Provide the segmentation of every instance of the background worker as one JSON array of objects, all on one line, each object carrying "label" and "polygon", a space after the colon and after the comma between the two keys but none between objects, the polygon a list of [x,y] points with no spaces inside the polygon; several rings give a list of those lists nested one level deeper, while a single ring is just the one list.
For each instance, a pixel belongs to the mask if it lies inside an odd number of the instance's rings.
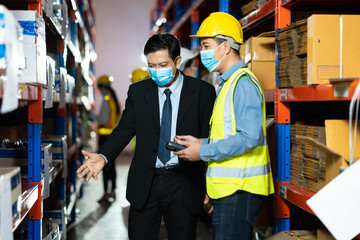
[{"label": "background worker", "polygon": [[130,75],[130,79],[132,83],[135,83],[139,81],[143,80],[149,77],[150,76],[148,71],[142,68],[138,68],[134,70]]},{"label": "background worker", "polygon": [[[132,83],[136,83],[137,82],[145,79],[150,77],[148,76],[150,76],[148,71],[143,68],[137,68],[129,76]],[[135,150],[136,144],[136,135],[131,141],[131,145],[133,150]]]},{"label": "background worker", "polygon": [[237,240],[245,240],[252,239],[253,224],[257,218],[263,201],[263,197],[273,193],[274,189],[267,143],[266,138],[266,125],[265,100],[263,92],[257,79],[251,71],[245,67],[244,61],[240,59],[239,52],[240,44],[243,44],[243,35],[239,21],[229,14],[218,12],[212,14],[203,21],[196,35],[190,37],[201,37],[201,61],[210,72],[215,71],[220,73],[218,78],[220,85],[211,120],[210,135],[207,141],[202,141],[191,136],[178,136],[178,143],[188,147],[175,153],[180,158],[190,161],[204,160],[208,165],[206,176],[207,186],[207,193],[213,202],[213,223],[216,240],[230,239]]},{"label": "background worker", "polygon": [[128,231],[130,240],[151,239],[158,239],[161,220],[163,216],[169,240],[196,240],[196,233],[197,217],[203,210],[203,204],[205,193],[205,164],[201,162],[192,163],[184,161],[165,148],[166,143],[174,138],[178,133],[182,135],[189,134],[198,137],[207,137],[209,132],[209,121],[215,97],[214,87],[203,81],[182,74],[178,69],[181,60],[180,53],[180,43],[173,35],[166,33],[164,34],[156,34],[149,38],[144,48],[144,54],[147,60],[151,78],[130,85],[122,119],[99,151],[100,154],[82,152],[88,159],[78,170],[80,178],[88,174],[85,180],[89,180],[93,175],[96,180],[107,159],[110,162],[114,160],[136,134],[137,142],[134,156],[129,171],[126,198],[130,202],[129,223]]},{"label": "background worker", "polygon": [[[103,100],[100,108],[100,112],[97,118],[96,118],[99,125],[98,132],[99,141],[98,142],[99,148],[104,144],[106,140],[113,130],[117,125],[120,119],[121,115],[121,109],[115,92],[111,86],[111,84],[113,81],[113,76],[103,75],[97,81],[97,86],[101,93]],[[105,202],[109,200],[115,201],[116,196],[115,192],[116,186],[116,174],[115,163],[114,161],[106,165],[103,172],[103,181],[104,193],[103,197],[98,202]],[[111,184],[111,192],[108,191],[108,187],[109,181]]]},{"label": "background worker", "polygon": [[188,49],[183,47],[181,47],[181,62],[179,68],[179,70],[183,72],[184,74],[192,77],[196,77],[196,62],[195,60],[196,54],[195,54]]}]

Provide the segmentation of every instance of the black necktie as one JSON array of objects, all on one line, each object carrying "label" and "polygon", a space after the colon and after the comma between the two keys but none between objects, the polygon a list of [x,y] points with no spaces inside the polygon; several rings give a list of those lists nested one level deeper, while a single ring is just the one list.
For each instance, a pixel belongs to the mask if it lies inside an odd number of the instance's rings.
[{"label": "black necktie", "polygon": [[167,88],[164,92],[166,96],[166,99],[163,106],[161,122],[160,129],[160,135],[159,146],[158,157],[163,164],[166,164],[170,159],[170,151],[166,149],[166,145],[169,140],[170,142],[171,134],[172,108],[170,99],[171,91]]}]

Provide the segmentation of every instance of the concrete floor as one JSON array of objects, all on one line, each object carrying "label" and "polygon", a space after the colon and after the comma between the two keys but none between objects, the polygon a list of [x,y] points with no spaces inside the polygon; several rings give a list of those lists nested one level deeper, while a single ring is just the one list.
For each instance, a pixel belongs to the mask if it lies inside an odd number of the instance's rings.
[{"label": "concrete floor", "polygon": [[[104,205],[101,205],[96,201],[101,198],[103,194],[102,176],[100,176],[98,181],[92,179],[84,185],[83,191],[84,191],[83,197],[77,202],[78,214],[76,221],[68,226],[67,240],[72,240],[124,240],[128,239],[127,226],[128,222],[129,204],[125,198],[125,194],[127,175],[129,169],[129,165],[133,156],[133,152],[129,146],[119,156],[116,163],[117,178],[116,201],[112,203]],[[208,221],[209,219],[205,214],[200,219],[198,223],[197,240],[213,240]],[[167,239],[167,235],[165,225],[162,223],[159,236],[159,240],[163,240]]]}]

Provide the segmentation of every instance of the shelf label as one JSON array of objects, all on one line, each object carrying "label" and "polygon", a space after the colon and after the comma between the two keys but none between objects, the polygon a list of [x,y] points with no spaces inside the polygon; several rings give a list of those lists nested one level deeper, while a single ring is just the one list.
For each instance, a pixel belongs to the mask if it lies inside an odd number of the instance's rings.
[{"label": "shelf label", "polygon": [[287,100],[287,89],[280,89],[280,100]]},{"label": "shelf label", "polygon": [[347,84],[343,85],[334,85],[334,97],[348,97],[349,95],[349,85]]},{"label": "shelf label", "polygon": [[279,186],[279,194],[282,198],[287,199],[287,193],[286,195],[287,190],[286,186],[280,185]]}]

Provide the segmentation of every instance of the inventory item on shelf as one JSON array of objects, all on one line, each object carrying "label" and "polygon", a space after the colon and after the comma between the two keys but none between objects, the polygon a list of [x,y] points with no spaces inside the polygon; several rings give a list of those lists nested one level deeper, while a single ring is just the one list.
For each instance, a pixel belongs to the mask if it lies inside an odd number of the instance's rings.
[{"label": "inventory item on shelf", "polygon": [[275,37],[253,37],[247,40],[246,40],[245,44],[241,46],[240,54],[244,59],[247,66],[257,77],[261,86],[263,90],[273,90],[275,87]]},{"label": "inventory item on shelf", "polygon": [[253,0],[247,4],[245,4],[245,5],[241,7],[242,14],[245,15],[249,14],[250,13],[260,7],[264,4],[270,0]]},{"label": "inventory item on shelf", "polygon": [[65,135],[56,135],[52,136],[48,136],[44,138],[42,138],[42,142],[45,143],[51,143],[52,145],[52,158],[53,162],[62,162],[63,166],[63,173],[62,177],[66,179],[68,167],[67,166],[67,154],[68,150],[67,141],[67,136]]},{"label": "inventory item on shelf", "polygon": [[18,106],[18,102],[17,98],[18,92],[18,83],[20,80],[20,74],[19,69],[25,66],[23,56],[23,44],[19,40],[22,36],[21,31],[17,31],[21,28],[14,17],[11,11],[7,10],[4,6],[0,5],[0,22],[2,23],[0,27],[0,86],[3,90],[1,92],[2,98],[1,113],[6,113],[15,110]]},{"label": "inventory item on shelf", "polygon": [[47,56],[47,62],[46,60],[47,66],[46,76],[47,82],[47,87],[43,89],[43,94],[45,99],[45,103],[44,107],[45,109],[54,107],[53,106],[53,95],[54,95],[53,91],[55,83],[55,61],[49,56]]},{"label": "inventory item on shelf", "polygon": [[25,83],[38,85],[39,84],[45,86],[46,84],[46,50],[45,27],[45,23],[43,18],[35,11],[25,11],[15,10],[11,11],[23,29],[23,37],[22,42],[24,46],[24,53],[26,61],[26,66],[20,78],[20,83]]},{"label": "inventory item on shelf", "polygon": [[289,27],[281,28],[276,36],[276,41],[278,49],[278,62],[277,66],[278,82],[278,87],[290,87],[315,84],[327,84],[331,78],[356,78],[360,76],[359,61],[358,55],[360,48],[357,42],[360,37],[360,30],[354,26],[360,23],[360,15],[313,15],[306,20],[302,20],[293,24]]},{"label": "inventory item on shelf", "polygon": [[22,201],[21,195],[22,191],[21,190],[21,184],[20,167],[0,167],[0,224],[0,235],[1,239],[12,239],[12,225],[13,219],[17,219],[20,217],[21,205],[21,199]]},{"label": "inventory item on shelf", "polygon": [[68,9],[67,5],[66,0],[53,0],[53,12],[55,23],[60,30],[61,28],[61,34],[65,37],[66,37],[68,25]]},{"label": "inventory item on shelf", "polygon": [[[300,125],[291,126],[291,141],[292,145],[291,149],[290,182],[295,185],[302,188],[317,192],[337,176],[339,175],[342,166],[348,166],[349,154],[349,122],[345,120],[325,120],[325,127],[320,127]],[[360,150],[359,148],[355,154],[355,159],[360,158]],[[360,141],[360,129],[358,129],[357,141]]]},{"label": "inventory item on shelf", "polygon": [[360,36],[360,28],[356,27],[360,25],[360,15],[312,15],[308,20],[307,24],[308,32],[308,48],[307,65],[308,71],[307,84],[320,84],[329,83],[329,78],[356,78],[360,77],[360,62],[359,58],[360,48],[359,42]]},{"label": "inventory item on shelf", "polygon": [[54,3],[53,0],[43,0],[41,1],[42,7],[43,8],[45,12],[47,17],[52,18],[54,17],[53,8]]},{"label": "inventory item on shelf", "polygon": [[292,87],[299,86],[307,84],[307,40],[307,20],[303,20],[295,23],[285,28],[281,28],[276,36],[275,40],[277,45],[278,55],[278,62],[276,68],[277,72],[278,88],[288,87]]},{"label": "inventory item on shelf", "polygon": [[54,88],[59,92],[59,108],[63,108],[65,107],[66,99],[66,91],[68,79],[67,76],[68,75],[67,72],[66,68],[61,67],[57,67],[55,70],[55,84]]},{"label": "inventory item on shelf", "polygon": [[[27,180],[28,174],[28,152],[27,143],[20,146],[16,143],[20,141],[16,141],[13,143],[8,142],[6,145],[3,142],[2,145],[5,145],[0,148],[0,167],[12,167],[16,166],[21,168],[21,178]],[[41,148],[41,177],[43,180],[43,186],[42,191],[44,200],[49,196],[49,171],[52,166],[52,157],[51,144],[42,143]]]},{"label": "inventory item on shelf", "polygon": [[[52,224],[54,225],[58,225],[59,229],[61,235],[66,235],[66,224],[67,224],[65,208],[63,207],[62,209],[58,210],[45,210],[43,216],[43,217],[45,221],[49,221],[51,219]],[[61,239],[66,239],[66,237],[62,237]]]}]

